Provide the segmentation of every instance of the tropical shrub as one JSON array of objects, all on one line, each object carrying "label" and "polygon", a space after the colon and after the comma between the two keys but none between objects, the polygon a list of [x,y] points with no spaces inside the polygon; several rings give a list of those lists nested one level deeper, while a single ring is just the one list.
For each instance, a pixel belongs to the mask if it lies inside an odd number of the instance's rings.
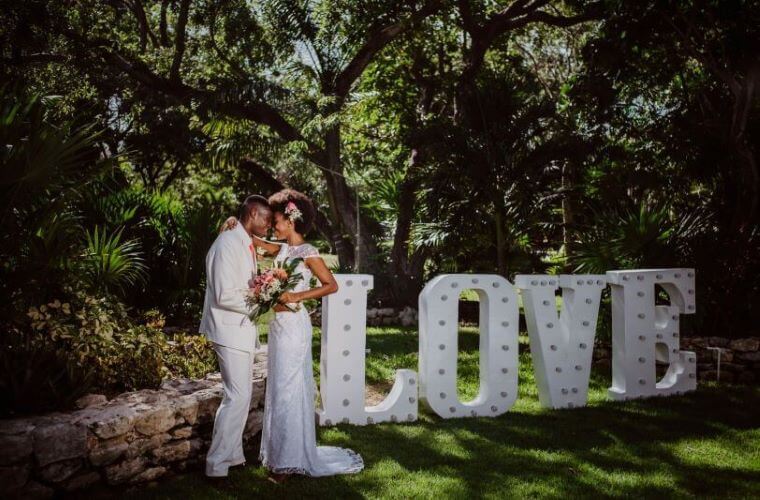
[{"label": "tropical shrub", "polygon": [[594,211],[588,227],[582,227],[578,232],[578,241],[568,259],[576,272],[603,273],[608,270],[628,268],[688,266],[695,239],[706,232],[711,221],[707,213],[701,210],[681,211],[666,203],[649,201],[645,199],[637,203],[627,200],[620,201],[618,205]]},{"label": "tropical shrub", "polygon": [[60,284],[67,282],[67,276],[74,272],[74,263],[83,254],[84,234],[79,224],[80,216],[75,206],[82,190],[86,189],[90,182],[112,166],[111,162],[101,157],[97,145],[98,134],[90,124],[81,125],[72,120],[50,121],[49,116],[53,101],[39,96],[26,96],[6,87],[0,90],[0,170],[2,176],[0,184],[0,235],[0,291],[6,299],[0,307],[0,319],[11,320],[20,311],[25,311],[30,304],[45,302],[60,290]]},{"label": "tropical shrub", "polygon": [[162,355],[166,340],[162,332],[148,326],[134,324],[121,303],[104,297],[97,297],[68,288],[69,294],[64,301],[57,299],[29,310],[28,315],[30,319],[28,335],[36,343],[51,342],[59,349],[69,354],[72,361],[82,372],[91,372],[93,386],[110,391],[132,390],[143,387],[157,387],[164,374]]},{"label": "tropical shrub", "polygon": [[180,333],[176,333],[169,338],[166,345],[163,358],[167,372],[170,378],[186,377],[195,378],[201,378],[209,373],[219,371],[216,356],[209,342],[203,336]]},{"label": "tropical shrub", "polygon": [[5,331],[0,339],[0,416],[8,416],[20,413],[39,412],[69,407],[77,398],[90,391],[93,386],[92,370],[82,370],[66,351],[56,348],[55,344],[46,339],[33,338],[17,330]]},{"label": "tropical shrub", "polygon": [[158,327],[163,326],[161,315],[148,315],[146,324],[137,324],[130,318],[124,305],[110,298],[93,296],[69,286],[64,288],[65,296],[28,309],[26,321],[3,336],[0,353],[0,414],[67,408],[80,396],[87,392],[98,391],[113,394],[128,390],[158,387],[166,377],[201,377],[217,368],[215,354],[204,337],[176,333],[170,340]]}]

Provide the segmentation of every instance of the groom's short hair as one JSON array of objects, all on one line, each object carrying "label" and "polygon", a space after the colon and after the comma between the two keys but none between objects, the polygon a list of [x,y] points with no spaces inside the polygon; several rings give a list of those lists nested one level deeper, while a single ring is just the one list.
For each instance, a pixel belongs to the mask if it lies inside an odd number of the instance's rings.
[{"label": "groom's short hair", "polygon": [[238,219],[242,221],[247,220],[250,215],[252,209],[255,207],[263,208],[267,210],[271,210],[270,206],[266,198],[262,196],[258,195],[250,195],[244,200],[240,206],[238,214]]}]

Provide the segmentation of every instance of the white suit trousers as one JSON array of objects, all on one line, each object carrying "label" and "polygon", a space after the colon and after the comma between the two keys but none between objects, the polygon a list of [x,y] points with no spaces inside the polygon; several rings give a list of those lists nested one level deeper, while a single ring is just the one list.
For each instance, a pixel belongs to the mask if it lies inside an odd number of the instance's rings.
[{"label": "white suit trousers", "polygon": [[252,392],[252,374],[254,353],[230,348],[214,343],[214,349],[217,355],[223,382],[224,397],[216,413],[211,444],[206,457],[206,476],[221,477],[227,476],[229,467],[241,464],[245,462],[242,443],[243,432],[248,417]]}]

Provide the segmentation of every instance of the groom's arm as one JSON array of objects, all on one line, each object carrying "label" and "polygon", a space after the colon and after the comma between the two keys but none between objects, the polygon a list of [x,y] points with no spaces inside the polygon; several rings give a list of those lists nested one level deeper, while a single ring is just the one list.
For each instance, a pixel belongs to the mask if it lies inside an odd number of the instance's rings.
[{"label": "groom's arm", "polygon": [[224,309],[243,314],[248,315],[250,311],[245,301],[245,296],[246,288],[240,288],[239,284],[245,278],[239,275],[245,267],[241,265],[241,258],[245,258],[233,246],[229,245],[222,245],[215,253],[213,257],[212,266],[213,272],[211,278],[213,281],[216,302],[218,307]]}]

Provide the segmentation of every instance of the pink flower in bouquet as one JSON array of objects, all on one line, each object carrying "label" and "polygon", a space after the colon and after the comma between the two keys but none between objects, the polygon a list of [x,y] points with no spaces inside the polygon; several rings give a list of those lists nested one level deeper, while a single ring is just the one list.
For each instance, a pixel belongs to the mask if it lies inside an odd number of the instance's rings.
[{"label": "pink flower in bouquet", "polygon": [[[249,316],[253,321],[258,317],[274,307],[278,304],[279,297],[284,293],[293,289],[301,278],[301,274],[296,272],[296,267],[299,261],[295,261],[285,264],[276,262],[274,267],[256,276],[253,280],[249,281],[249,286],[246,292],[246,302],[251,311]],[[300,304],[296,304],[292,306],[286,306],[290,311],[295,311],[300,308]]]}]

